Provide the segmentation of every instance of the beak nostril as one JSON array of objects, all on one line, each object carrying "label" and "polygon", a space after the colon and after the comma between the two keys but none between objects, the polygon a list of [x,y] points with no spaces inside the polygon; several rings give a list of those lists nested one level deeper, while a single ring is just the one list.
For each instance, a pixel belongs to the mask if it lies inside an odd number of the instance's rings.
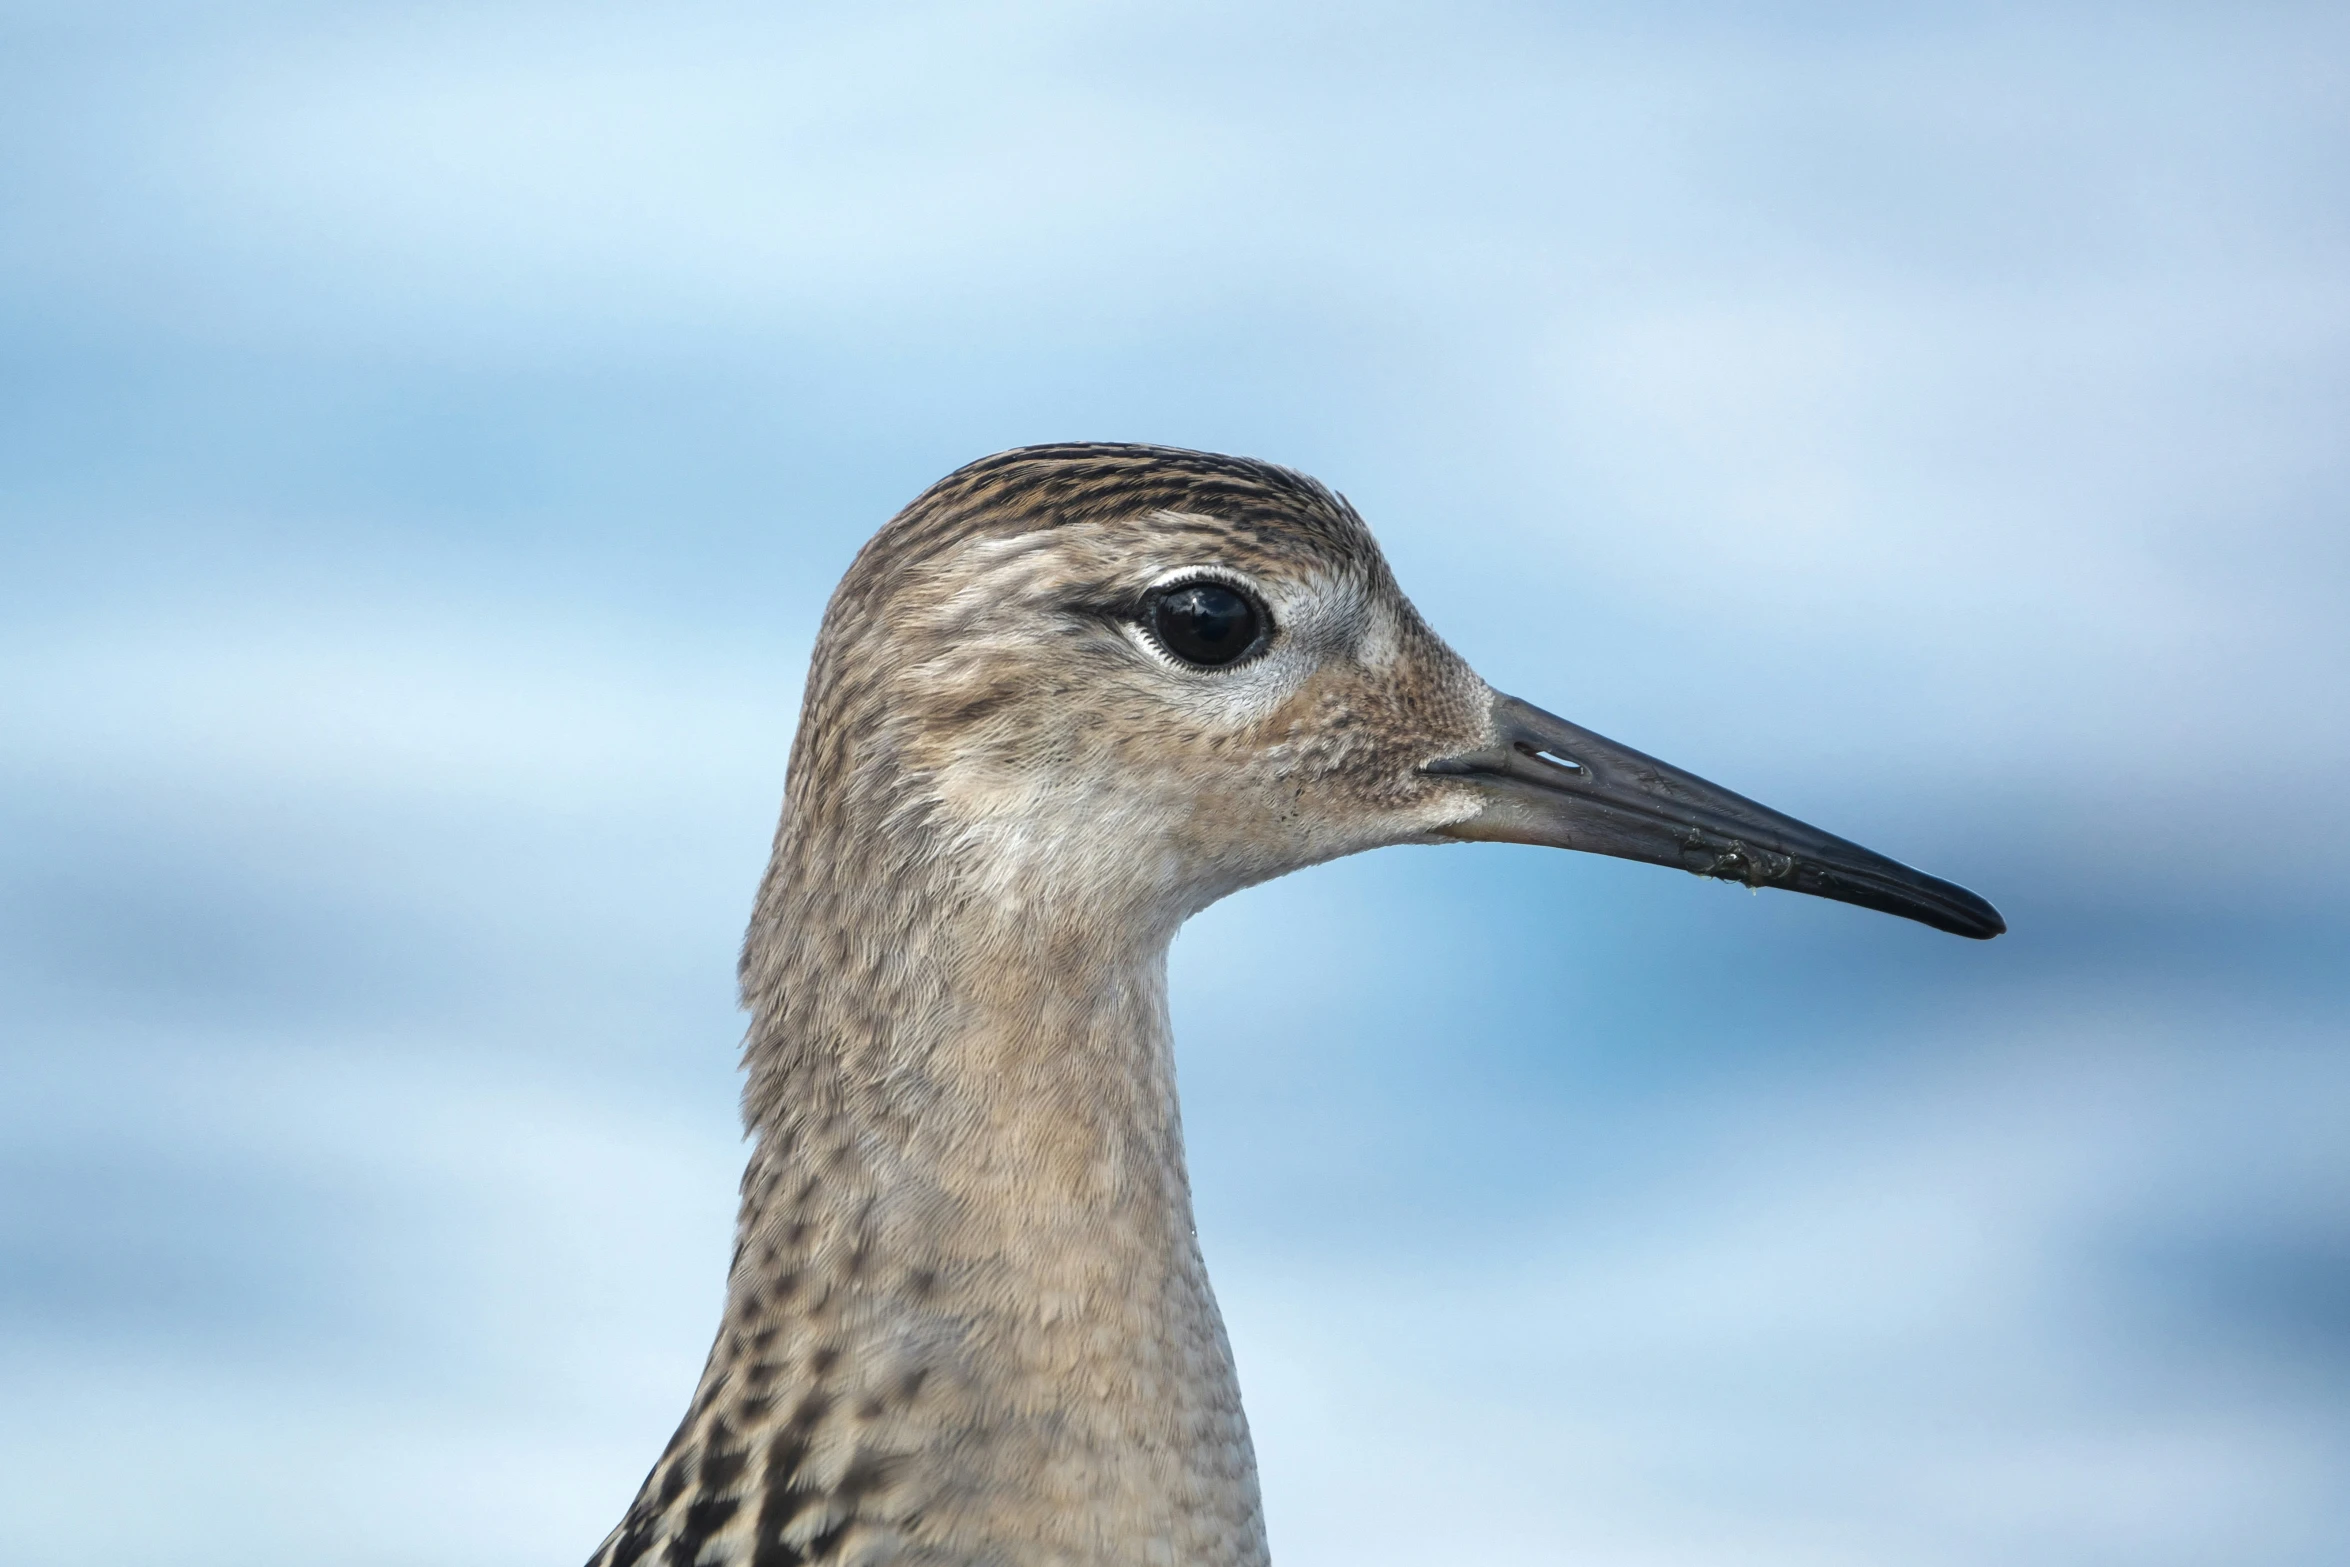
[{"label": "beak nostril", "polygon": [[1588,770],[1583,764],[1571,757],[1525,742],[1516,742],[1514,749],[1533,760],[1558,770],[1580,777],[1588,776]]}]

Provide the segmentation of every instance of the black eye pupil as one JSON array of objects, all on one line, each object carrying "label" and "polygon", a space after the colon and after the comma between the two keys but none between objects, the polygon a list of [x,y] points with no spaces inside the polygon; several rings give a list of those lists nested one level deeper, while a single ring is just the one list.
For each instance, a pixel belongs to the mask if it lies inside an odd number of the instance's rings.
[{"label": "black eye pupil", "polygon": [[1215,582],[1180,585],[1156,595],[1150,607],[1152,630],[1166,650],[1189,663],[1211,667],[1230,664],[1256,647],[1262,627],[1262,616],[1254,603],[1240,592]]}]

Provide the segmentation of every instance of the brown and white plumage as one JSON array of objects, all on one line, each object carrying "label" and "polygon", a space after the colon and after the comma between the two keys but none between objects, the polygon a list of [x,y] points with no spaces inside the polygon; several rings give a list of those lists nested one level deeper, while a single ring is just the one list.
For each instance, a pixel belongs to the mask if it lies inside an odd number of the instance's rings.
[{"label": "brown and white plumage", "polygon": [[[779,829],[742,956],[750,1153],[724,1320],[685,1420],[594,1563],[921,1564],[925,1567],[1241,1567],[1268,1559],[1254,1464],[1229,1348],[1194,1238],[1166,1006],[1165,953],[1180,922],[1229,891],[1379,844],[1499,837],[1598,849],[1869,904],[1982,935],[1970,897],[1495,695],[1414,613],[1352,507],[1313,481],[1264,463],[1151,447],[1076,445],[1024,449],[975,462],[928,490],[865,546],[834,596],[816,646]],[[1187,663],[1149,629],[1153,594],[1193,581],[1222,584],[1262,610],[1268,630],[1250,655],[1221,668]]]}]

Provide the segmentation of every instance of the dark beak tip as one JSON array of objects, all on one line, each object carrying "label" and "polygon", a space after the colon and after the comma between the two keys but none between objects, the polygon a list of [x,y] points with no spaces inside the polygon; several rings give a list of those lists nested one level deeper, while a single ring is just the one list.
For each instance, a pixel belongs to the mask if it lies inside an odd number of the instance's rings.
[{"label": "dark beak tip", "polygon": [[1935,929],[1975,941],[1988,941],[2006,933],[2005,920],[1995,917],[1979,919],[1956,916],[1946,916],[1919,920]]},{"label": "dark beak tip", "polygon": [[1938,929],[1973,940],[1987,941],[2006,933],[2008,926],[2004,918],[1989,901],[1965,888],[1930,878],[1922,878],[1943,895],[1934,901],[1940,905],[1929,916],[1914,905],[1908,908],[1886,908],[1885,912],[1902,914]]}]

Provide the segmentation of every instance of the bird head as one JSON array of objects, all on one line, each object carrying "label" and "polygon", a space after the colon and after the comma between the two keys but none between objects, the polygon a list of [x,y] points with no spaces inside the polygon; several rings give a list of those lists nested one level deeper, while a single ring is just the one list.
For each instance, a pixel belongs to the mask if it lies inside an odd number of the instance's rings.
[{"label": "bird head", "polygon": [[1857,903],[1979,938],[2005,928],[1985,901],[1493,691],[1417,615],[1352,506],[1311,479],[1268,464],[1156,447],[1088,445],[1026,448],[981,460],[937,483],[867,544],[835,595],[816,649],[784,831],[832,841],[827,852],[899,855],[898,875],[952,867],[959,896],[1011,919],[1047,915],[1166,930],[1226,893],[1299,867],[1385,844],[1494,839],[1588,850]]}]

